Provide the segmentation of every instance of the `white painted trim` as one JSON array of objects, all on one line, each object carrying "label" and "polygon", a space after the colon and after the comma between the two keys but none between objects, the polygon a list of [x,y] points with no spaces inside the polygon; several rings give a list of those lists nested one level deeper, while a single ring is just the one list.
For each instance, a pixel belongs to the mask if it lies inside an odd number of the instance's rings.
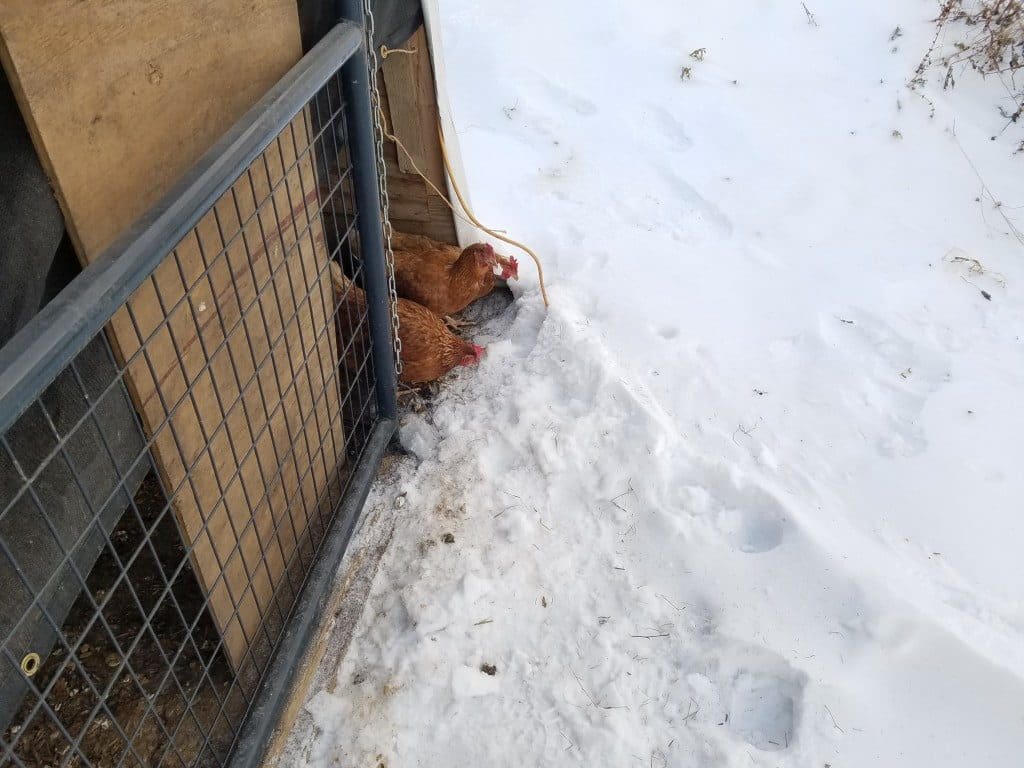
[{"label": "white painted trim", "polygon": [[[438,108],[447,154],[461,192],[468,203],[472,204],[452,114],[446,83],[446,72],[443,51],[439,0],[422,0],[426,34],[432,59]],[[480,240],[480,234],[474,226],[455,216],[455,226],[459,244],[465,246]],[[450,180],[446,179],[450,201],[459,208],[458,201],[452,189]]]}]

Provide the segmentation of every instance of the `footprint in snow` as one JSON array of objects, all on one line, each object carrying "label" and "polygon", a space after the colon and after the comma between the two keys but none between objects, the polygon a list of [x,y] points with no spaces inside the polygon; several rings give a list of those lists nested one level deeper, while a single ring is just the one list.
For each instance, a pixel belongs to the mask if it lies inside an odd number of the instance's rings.
[{"label": "footprint in snow", "polygon": [[806,676],[791,666],[783,657],[762,648],[738,644],[730,649],[724,648],[713,677],[718,680],[721,705],[727,714],[720,724],[735,736],[759,750],[768,751],[782,751],[793,745],[797,738],[803,704]]},{"label": "footprint in snow", "polygon": [[780,751],[789,747],[794,740],[800,700],[802,695],[802,684],[790,677],[750,670],[744,670],[737,673],[731,683],[731,691],[727,701],[729,708],[728,726],[730,731],[751,745],[763,751]]},{"label": "footprint in snow", "polygon": [[[816,349],[809,339],[808,357],[838,356],[840,365],[856,373],[845,386],[840,402],[849,408],[873,414],[877,423],[876,448],[885,457],[913,457],[925,451],[929,444],[919,420],[929,397],[944,386],[949,379],[950,361],[943,350],[929,343],[904,335],[884,318],[859,309],[847,309],[837,315],[825,316],[820,321],[820,344]],[[931,334],[942,326],[933,324],[922,329]]]},{"label": "footprint in snow", "polygon": [[533,78],[540,89],[554,103],[567,106],[582,117],[589,117],[597,113],[598,107],[594,102],[577,92],[561,85],[541,75],[537,75]]},{"label": "footprint in snow", "polygon": [[689,487],[689,506],[699,513],[708,515],[717,530],[735,550],[749,554],[756,554],[768,552],[780,546],[791,527],[786,510],[776,498],[756,485],[743,485],[731,478],[727,470],[710,464],[705,467],[700,485]]},{"label": "footprint in snow", "polygon": [[735,549],[748,554],[764,553],[776,548],[782,543],[787,522],[780,509],[770,503],[739,509],[723,509],[718,515],[718,525]]},{"label": "footprint in snow", "polygon": [[693,146],[693,140],[689,135],[682,120],[671,112],[660,105],[650,105],[636,122],[636,126],[641,136],[653,126],[666,142],[669,148],[677,151],[688,149]]}]

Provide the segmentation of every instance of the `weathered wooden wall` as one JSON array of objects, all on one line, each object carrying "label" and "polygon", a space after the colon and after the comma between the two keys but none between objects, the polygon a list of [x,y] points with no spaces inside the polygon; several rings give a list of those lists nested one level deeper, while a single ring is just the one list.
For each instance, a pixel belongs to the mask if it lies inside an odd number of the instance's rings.
[{"label": "weathered wooden wall", "polygon": [[[379,82],[383,105],[391,132],[400,139],[418,167],[439,190],[446,191],[444,165],[437,133],[438,113],[431,59],[425,33],[422,26],[404,48],[415,49],[416,53],[393,53],[383,60]],[[407,233],[425,235],[442,242],[457,243],[452,212],[414,170],[413,164],[391,141],[384,141],[391,223],[396,230]]]}]

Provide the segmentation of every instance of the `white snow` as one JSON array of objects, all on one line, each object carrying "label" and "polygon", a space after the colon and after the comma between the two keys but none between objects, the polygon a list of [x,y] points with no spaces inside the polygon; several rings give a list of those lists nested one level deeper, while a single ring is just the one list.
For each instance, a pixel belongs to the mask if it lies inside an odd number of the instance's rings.
[{"label": "white snow", "polygon": [[310,766],[867,766],[1020,766],[1024,757],[1024,471],[1024,249],[1002,217],[1024,224],[1024,160],[995,109],[1004,91],[967,73],[947,92],[934,72],[923,99],[904,87],[933,36],[936,4],[920,0],[808,1],[819,26],[811,26],[797,0],[749,3],[444,0],[441,9],[448,88],[475,213],[533,246],[544,258],[553,305],[545,312],[528,260],[512,308],[474,333],[489,351],[480,369],[459,371],[428,415],[408,417],[400,435],[411,454],[371,496],[371,505],[390,508],[404,494],[395,532],[336,680],[307,703],[318,730],[292,764]]}]

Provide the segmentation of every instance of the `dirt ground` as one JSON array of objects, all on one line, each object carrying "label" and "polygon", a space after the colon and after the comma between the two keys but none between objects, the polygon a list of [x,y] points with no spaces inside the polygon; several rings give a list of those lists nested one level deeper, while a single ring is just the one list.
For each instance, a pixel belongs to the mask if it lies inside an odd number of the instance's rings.
[{"label": "dirt ground", "polygon": [[[98,614],[84,590],[75,602],[61,631],[74,652],[60,645],[44,662],[32,681],[40,691],[49,691],[43,708],[34,694],[29,694],[3,736],[8,743],[17,739],[13,752],[27,767],[60,766],[72,750],[67,735],[79,743],[67,766],[97,766],[220,765],[245,712],[248,687],[234,678],[229,664],[217,649],[219,634],[203,605],[203,594],[190,567],[171,513],[159,518],[165,503],[158,481],[150,474],[134,499],[140,515],[128,509],[110,538],[114,547],[107,546],[87,578],[88,591],[99,605],[113,588],[114,594]],[[151,541],[128,568],[129,579],[118,580],[122,565],[144,541],[143,524],[147,529],[157,524]],[[102,706],[98,695],[109,690]],[[149,629],[144,619],[152,613]],[[13,765],[7,758],[0,765]]]}]

